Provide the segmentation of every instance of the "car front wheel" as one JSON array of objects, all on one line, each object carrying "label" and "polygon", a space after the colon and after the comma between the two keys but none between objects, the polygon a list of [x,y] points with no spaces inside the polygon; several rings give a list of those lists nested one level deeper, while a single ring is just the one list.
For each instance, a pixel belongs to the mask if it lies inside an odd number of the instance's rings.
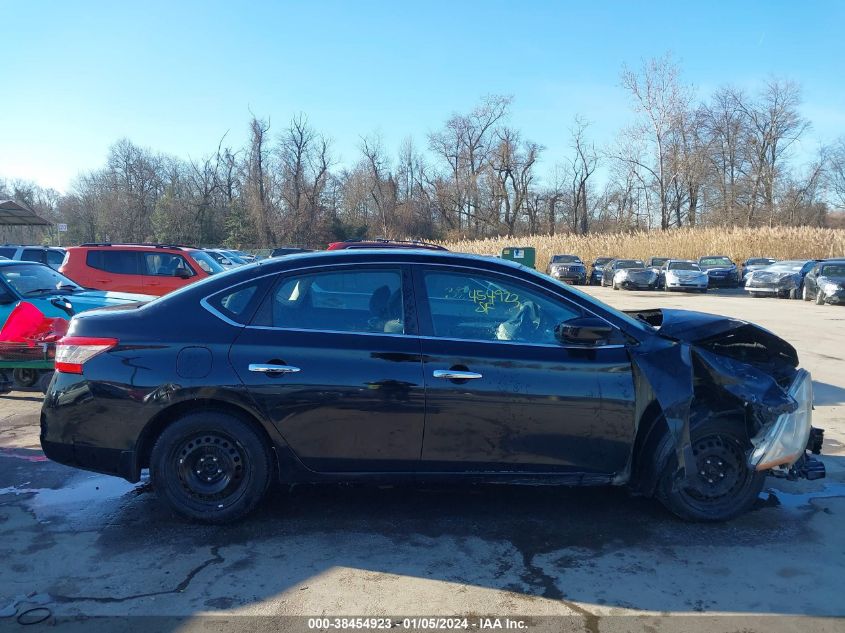
[{"label": "car front wheel", "polygon": [[802,299],[805,301],[810,301],[812,297],[811,296],[806,285],[805,284],[802,288]]},{"label": "car front wheel", "polygon": [[674,453],[669,460],[658,483],[657,498],[673,513],[684,520],[713,522],[728,520],[749,510],[755,502],[765,481],[765,473],[748,468],[746,457],[747,441],[744,436],[744,425],[730,420],[717,419],[706,422],[691,431],[692,451],[696,461],[686,467],[695,470],[675,488],[672,481],[677,463]]},{"label": "car front wheel", "polygon": [[820,289],[818,289],[817,292],[815,299],[815,303],[818,305],[825,305],[825,297],[823,291]]},{"label": "car front wheel", "polygon": [[235,416],[224,412],[210,410],[185,415],[168,426],[157,440],[152,451],[150,465],[152,483],[157,493],[173,510],[190,519],[210,523],[226,523],[239,519],[255,508],[263,497],[269,485],[272,471],[270,450],[266,442],[252,426]]}]

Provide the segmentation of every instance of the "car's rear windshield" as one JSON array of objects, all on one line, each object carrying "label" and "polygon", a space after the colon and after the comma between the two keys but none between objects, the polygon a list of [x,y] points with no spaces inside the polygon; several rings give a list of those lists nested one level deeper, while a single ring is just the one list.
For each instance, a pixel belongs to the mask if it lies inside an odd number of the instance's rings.
[{"label": "car's rear windshield", "polygon": [[204,251],[191,251],[191,257],[206,273],[210,275],[222,272],[225,270],[211,255]]},{"label": "car's rear windshield", "polygon": [[845,277],[845,264],[826,264],[828,265],[823,265],[820,271],[820,276],[833,277]]},{"label": "car's rear windshield", "polygon": [[704,257],[699,260],[699,265],[710,266],[719,266],[721,265],[728,266],[732,265],[732,261],[727,257]]},{"label": "car's rear windshield", "polygon": [[618,260],[615,265],[617,269],[638,268],[644,268],[645,266],[641,260]]},{"label": "car's rear windshield", "polygon": [[554,255],[551,260],[551,263],[582,263],[579,257],[574,255]]},{"label": "car's rear windshield", "polygon": [[668,260],[668,258],[651,258],[650,262],[652,266],[661,266],[665,264]]},{"label": "car's rear windshield", "polygon": [[671,262],[668,266],[668,270],[687,270],[700,271],[700,268],[698,264],[691,262]]}]

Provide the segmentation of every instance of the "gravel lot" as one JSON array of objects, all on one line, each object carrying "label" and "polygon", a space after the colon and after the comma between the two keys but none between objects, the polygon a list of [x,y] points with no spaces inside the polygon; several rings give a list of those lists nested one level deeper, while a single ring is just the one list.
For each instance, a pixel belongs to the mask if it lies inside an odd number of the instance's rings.
[{"label": "gravel lot", "polygon": [[[843,621],[819,616],[845,616],[841,587],[845,565],[845,309],[785,300],[748,298],[740,290],[696,295],[618,291],[587,287],[587,291],[620,308],[667,306],[732,315],[759,323],[793,343],[816,382],[815,425],[826,429],[824,458],[829,477],[821,481],[794,483],[771,479],[755,511],[726,525],[692,525],[673,519],[654,501],[629,497],[624,490],[487,487],[300,487],[276,492],[257,514],[230,528],[190,525],[164,511],[146,485],[78,471],[45,461],[38,445],[39,394],[17,392],[0,397],[0,574],[0,608],[44,605],[65,628],[78,627],[92,616],[302,615],[353,616],[451,615],[572,616],[563,620],[528,620],[538,628],[585,630],[761,630],[842,630]],[[198,618],[171,625],[162,619],[142,629],[189,630],[209,621]],[[712,622],[702,614],[735,614],[754,618]],[[240,627],[260,628],[263,619],[244,619]],[[13,618],[4,618],[0,626],[18,627]],[[817,616],[801,623],[786,616]],[[122,628],[143,622],[129,618]]]}]

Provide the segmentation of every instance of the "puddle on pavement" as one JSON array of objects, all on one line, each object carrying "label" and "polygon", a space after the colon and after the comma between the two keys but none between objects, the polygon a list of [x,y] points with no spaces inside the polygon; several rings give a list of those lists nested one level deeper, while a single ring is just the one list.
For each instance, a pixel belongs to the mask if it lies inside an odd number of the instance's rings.
[{"label": "puddle on pavement", "polygon": [[0,489],[0,494],[34,494],[24,503],[35,514],[38,521],[47,521],[58,516],[65,518],[87,514],[91,512],[102,513],[104,504],[113,503],[128,494],[140,489],[145,490],[147,486],[146,481],[134,484],[117,477],[87,474],[73,479],[70,484],[59,488],[31,488],[28,483],[18,487],[11,487]]},{"label": "puddle on pavement", "polygon": [[811,506],[811,502],[815,499],[820,499],[841,497],[845,497],[845,483],[837,482],[824,483],[821,489],[808,492],[795,493],[777,489],[770,488],[761,492],[759,498],[767,502],[771,502],[772,498],[776,501],[776,505],[781,508],[794,511],[806,509]]}]

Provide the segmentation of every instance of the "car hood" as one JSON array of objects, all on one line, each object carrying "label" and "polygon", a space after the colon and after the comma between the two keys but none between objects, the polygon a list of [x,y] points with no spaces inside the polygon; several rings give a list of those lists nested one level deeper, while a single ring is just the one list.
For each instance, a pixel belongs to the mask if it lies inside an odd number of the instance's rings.
[{"label": "car hood", "polygon": [[786,341],[764,328],[740,319],[700,312],[666,308],[642,311],[626,311],[631,315],[644,321],[655,328],[660,336],[704,347],[715,353],[727,356],[751,364],[767,366],[776,359],[784,361],[793,368],[798,366],[798,357],[795,348]]},{"label": "car hood", "polygon": [[706,272],[698,270],[676,269],[671,269],[666,271],[666,275],[673,275],[681,278],[686,277],[696,277],[701,276],[706,274]]},{"label": "car hood", "polygon": [[845,282],[845,277],[841,277],[837,276],[836,277],[830,276],[820,276],[816,279],[818,284],[831,283],[836,284],[842,286]]},{"label": "car hood", "polygon": [[713,271],[732,271],[736,270],[736,265],[705,265],[699,264],[700,268],[704,271],[710,272]]}]

